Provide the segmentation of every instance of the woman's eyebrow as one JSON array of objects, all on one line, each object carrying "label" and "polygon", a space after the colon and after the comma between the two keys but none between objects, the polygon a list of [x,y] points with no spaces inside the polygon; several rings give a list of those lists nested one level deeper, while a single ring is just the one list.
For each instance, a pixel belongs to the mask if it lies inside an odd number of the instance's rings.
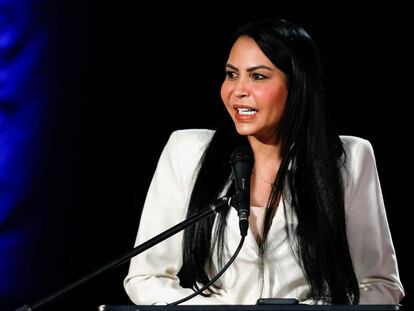
[{"label": "woman's eyebrow", "polygon": [[[254,66],[247,68],[247,71],[250,72],[254,71],[258,69],[263,69],[271,71],[273,70],[272,68],[265,65],[256,65],[258,66]],[[227,62],[226,67],[236,71],[239,71],[239,69],[233,65],[228,63]]]}]

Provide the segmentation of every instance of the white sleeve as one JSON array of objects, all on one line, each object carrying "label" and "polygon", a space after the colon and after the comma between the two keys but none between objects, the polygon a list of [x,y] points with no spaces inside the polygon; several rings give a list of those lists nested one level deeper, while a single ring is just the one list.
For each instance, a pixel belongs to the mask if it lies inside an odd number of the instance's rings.
[{"label": "white sleeve", "polygon": [[[153,247],[134,257],[131,261],[128,274],[124,281],[125,290],[134,304],[152,304],[159,301],[171,303],[192,294],[194,290],[180,287],[177,275],[182,265],[182,232],[180,232]],[[184,185],[180,170],[179,152],[177,150],[177,135],[175,131],[170,137],[161,155],[147,194],[142,213],[135,245],[139,245],[184,220],[186,215],[189,193],[188,185]],[[220,304],[219,300],[212,297],[206,298],[199,295],[187,301],[188,304]]]},{"label": "white sleeve", "polygon": [[400,281],[396,256],[389,228],[373,150],[371,144],[365,140],[360,140],[347,155],[350,167],[348,167],[350,175],[345,192],[345,199],[347,222],[347,232],[351,254],[360,289],[360,304],[398,304],[404,296],[404,290]]}]

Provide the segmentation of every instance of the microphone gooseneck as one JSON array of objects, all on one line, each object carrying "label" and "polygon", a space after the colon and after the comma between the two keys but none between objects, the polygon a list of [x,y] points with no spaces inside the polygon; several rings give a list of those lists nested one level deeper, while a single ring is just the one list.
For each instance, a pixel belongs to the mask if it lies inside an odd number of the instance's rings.
[{"label": "microphone gooseneck", "polygon": [[246,236],[249,225],[248,220],[250,213],[250,180],[254,163],[252,151],[247,145],[240,145],[234,149],[231,155],[230,161],[232,168],[235,184],[235,193],[231,199],[231,205],[238,211],[240,232],[241,236]]},{"label": "microphone gooseneck", "polygon": [[61,289],[38,301],[30,305],[26,304],[15,311],[33,311],[38,309],[38,308],[53,302],[68,292],[74,289],[107,271],[121,265],[129,260],[133,257],[156,245],[175,234],[183,230],[187,227],[209,216],[214,213],[220,213],[228,203],[229,199],[225,196],[218,199],[207,207],[181,222],[137,246],[118,258],[73,282]]}]

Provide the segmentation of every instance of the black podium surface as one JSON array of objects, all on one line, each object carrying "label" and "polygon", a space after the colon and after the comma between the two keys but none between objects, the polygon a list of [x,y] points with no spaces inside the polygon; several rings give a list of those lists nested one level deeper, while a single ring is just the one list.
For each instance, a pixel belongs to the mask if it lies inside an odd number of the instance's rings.
[{"label": "black podium surface", "polygon": [[403,310],[400,305],[375,305],[371,304],[363,305],[313,305],[298,304],[294,305],[185,305],[177,306],[129,305],[103,305],[98,308],[99,311],[194,311],[269,311],[384,311]]}]

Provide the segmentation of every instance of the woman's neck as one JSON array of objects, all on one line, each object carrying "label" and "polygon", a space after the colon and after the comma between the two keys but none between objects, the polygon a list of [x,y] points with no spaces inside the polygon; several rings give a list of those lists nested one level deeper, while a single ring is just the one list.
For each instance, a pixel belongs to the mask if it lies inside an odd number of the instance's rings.
[{"label": "woman's neck", "polygon": [[[250,187],[251,204],[261,207],[267,206],[273,190],[275,186],[275,182],[281,162],[280,149],[280,145],[276,144],[266,144],[252,137],[249,137],[249,142],[252,148],[254,156],[254,164],[251,179],[251,189]],[[272,205],[277,206],[278,202],[278,197]]]},{"label": "woman's neck", "polygon": [[281,161],[280,148],[280,144],[273,143],[265,143],[252,136],[249,136],[248,139],[252,149],[254,156],[255,161],[254,168],[257,173],[263,175],[266,171],[266,176],[273,178],[275,177],[279,168]]}]

